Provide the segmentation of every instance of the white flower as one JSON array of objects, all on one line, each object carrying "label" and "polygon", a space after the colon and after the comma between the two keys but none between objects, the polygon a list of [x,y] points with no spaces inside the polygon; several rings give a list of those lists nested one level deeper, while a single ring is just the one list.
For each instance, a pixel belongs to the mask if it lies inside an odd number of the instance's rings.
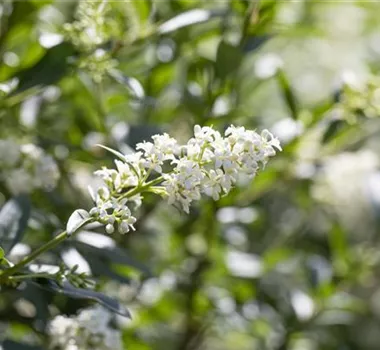
[{"label": "white flower", "polygon": [[24,193],[28,193],[38,188],[47,189],[49,190],[55,187],[59,178],[59,172],[58,167],[54,160],[51,156],[45,154],[44,150],[33,144],[27,144],[19,145],[11,140],[0,140],[0,179],[4,180],[10,192],[14,194]]},{"label": "white flower", "polygon": [[105,329],[106,329],[112,318],[112,315],[105,309],[99,305],[97,305],[92,308],[81,311],[77,317],[77,320],[83,328],[87,329],[91,333],[95,334],[100,333]]},{"label": "white flower", "polygon": [[[136,187],[139,181],[139,177],[135,174],[137,173],[141,176],[140,168],[138,164],[134,164],[131,162],[128,166],[128,164],[119,160],[115,160],[115,163],[119,174],[120,180],[120,184],[122,188]],[[132,169],[133,166],[133,171]]]},{"label": "white flower", "polygon": [[160,151],[163,155],[165,160],[173,159],[175,154],[177,154],[179,150],[179,147],[177,142],[178,141],[173,138],[171,138],[168,134],[164,133],[163,135],[156,135],[152,136],[154,143],[155,148]]},{"label": "white flower", "polygon": [[377,228],[373,208],[372,198],[374,191],[369,185],[371,177],[377,173],[380,162],[377,154],[369,149],[356,152],[345,152],[332,156],[328,157],[322,162],[322,166],[314,179],[314,183],[311,189],[312,196],[319,201],[329,206],[330,211],[336,214],[341,223],[350,234],[356,235],[360,232],[367,234],[375,233]]},{"label": "white flower", "polygon": [[[137,206],[141,205],[141,192],[148,191],[161,195],[167,199],[169,204],[179,205],[185,212],[189,213],[191,203],[201,199],[201,194],[205,194],[217,200],[223,195],[228,194],[241,174],[253,179],[260,167],[265,165],[270,157],[274,156],[277,150],[281,150],[280,143],[269,131],[265,130],[260,134],[242,127],[236,127],[232,125],[228,127],[223,136],[211,127],[202,127],[197,124],[194,128],[194,136],[183,146],[178,145],[177,141],[166,134],[152,136],[152,142],[143,142],[136,145],[139,152],[124,156],[124,161],[115,160],[117,170],[104,168],[95,172],[104,180],[104,188],[99,189],[94,199],[96,205],[90,212],[94,219],[104,224],[108,233],[114,232],[116,223],[119,232],[124,233],[134,230],[134,224],[136,220],[127,204],[132,202]],[[165,162],[169,170],[164,173],[162,167]],[[152,169],[161,175],[151,174]]]},{"label": "white flower", "polygon": [[28,158],[35,160],[39,160],[43,155],[43,153],[42,149],[33,144],[24,144],[20,146],[20,149],[23,155],[24,155]]},{"label": "white flower", "polygon": [[8,188],[11,193],[14,194],[27,193],[31,192],[34,186],[34,181],[32,175],[23,168],[20,168],[9,171],[11,172],[6,173],[5,177],[5,181]]},{"label": "white flower", "polygon": [[166,133],[162,135],[154,135],[152,138],[154,142],[143,142],[137,144],[136,149],[143,151],[143,166],[148,169],[152,169],[159,173],[162,173],[162,166],[165,161],[174,159],[174,154],[178,153],[178,145],[176,140],[170,137]]},{"label": "white flower", "polygon": [[134,226],[132,225],[136,222],[136,218],[132,217],[134,216],[129,215],[129,216],[122,220],[119,226],[119,232],[123,234],[127,233],[131,230],[129,229],[135,230]]},{"label": "white flower", "polygon": [[224,177],[224,172],[220,169],[216,169],[218,170],[211,170],[208,172],[208,176],[207,180],[204,181],[202,185],[203,192],[207,195],[211,197],[215,200],[218,200],[222,191],[221,178]]},{"label": "white flower", "polygon": [[110,324],[113,317],[111,313],[99,305],[80,311],[78,315],[69,317],[58,315],[49,323],[48,329],[48,333],[50,337],[50,349],[69,350],[119,350],[123,349],[121,333],[118,329],[112,328]]},{"label": "white flower", "polygon": [[200,193],[200,184],[204,177],[204,174],[201,170],[199,164],[186,158],[182,158],[175,162],[176,166],[171,174],[165,174],[163,185],[165,187],[169,203],[172,204],[178,202],[186,213],[189,213],[189,206],[193,200],[199,200],[201,196]]},{"label": "white flower", "polygon": [[219,132],[210,127],[200,127],[199,125],[195,125],[194,128],[194,138],[191,140],[194,140],[199,144],[202,146],[207,143],[211,143],[220,139],[221,139],[221,136]]},{"label": "white flower", "polygon": [[35,165],[35,183],[36,187],[40,188],[49,189],[53,189],[56,185],[60,175],[58,167],[56,163],[52,157],[48,155],[43,155],[38,161]]},{"label": "white flower", "polygon": [[0,139],[0,168],[4,166],[5,167],[13,167],[19,162],[20,158],[20,152],[19,147],[16,143],[9,139],[3,140]]},{"label": "white flower", "polygon": [[[106,186],[99,188],[95,196],[95,202],[96,206],[91,209],[89,213],[95,220],[105,225],[106,232],[110,234],[116,230],[114,226],[117,222],[118,226],[119,233],[128,233],[131,229],[135,230],[133,225],[136,221],[136,218],[131,215],[131,212],[127,205],[128,199],[118,199],[112,196],[110,192]],[[134,199],[136,201],[140,199]]]}]

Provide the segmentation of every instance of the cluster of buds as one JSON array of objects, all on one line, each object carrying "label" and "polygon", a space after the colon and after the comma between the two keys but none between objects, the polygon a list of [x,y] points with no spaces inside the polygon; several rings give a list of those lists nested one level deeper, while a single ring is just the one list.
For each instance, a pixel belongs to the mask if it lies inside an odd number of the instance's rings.
[{"label": "cluster of buds", "polygon": [[65,282],[67,281],[75,287],[80,288],[86,288],[94,286],[94,281],[90,279],[86,273],[77,273],[78,265],[74,265],[73,267],[69,269],[63,264],[61,264],[58,271],[54,274],[54,278],[56,282],[57,282],[59,286],[63,287]]},{"label": "cluster of buds", "polygon": [[106,16],[108,9],[106,5],[106,1],[94,1],[84,0],[79,2],[75,22],[64,24],[63,30],[69,40],[82,51],[92,51],[102,44],[108,41],[110,37],[110,27],[109,29],[110,22],[106,20]]},{"label": "cluster of buds", "polygon": [[64,24],[63,29],[64,34],[67,40],[71,42],[77,50],[83,54],[79,59],[78,63],[78,67],[88,72],[95,82],[100,82],[109,71],[116,67],[117,61],[113,59],[109,53],[100,47],[109,42],[118,30],[119,25],[113,17],[109,16],[109,6],[107,6],[107,1],[98,1],[82,0],[79,3],[75,22]]},{"label": "cluster of buds", "polygon": [[102,178],[103,185],[95,192],[91,190],[92,197],[96,206],[90,210],[90,216],[95,220],[105,225],[108,233],[114,232],[116,223],[119,232],[124,233],[134,229],[133,224],[137,221],[130,210],[141,205],[143,192],[153,192],[167,199],[168,203],[176,206],[188,213],[192,202],[199,200],[205,195],[217,200],[221,197],[228,194],[242,176],[250,179],[254,178],[260,168],[264,166],[270,157],[275,155],[277,150],[281,150],[280,143],[269,131],[265,130],[260,134],[242,127],[229,126],[223,135],[211,127],[202,127],[197,124],[194,128],[194,136],[184,145],[180,145],[177,140],[166,134],[152,136],[152,142],[143,142],[136,145],[137,152],[129,155],[123,155],[111,149],[120,159],[115,161],[116,169],[103,168],[94,173]]},{"label": "cluster of buds", "polygon": [[339,97],[339,102],[334,106],[333,112],[337,118],[344,119],[351,123],[356,123],[358,114],[370,118],[378,117],[380,114],[380,79],[374,76],[365,81],[357,81],[357,79],[353,79],[353,81],[348,81],[343,84],[341,93]]},{"label": "cluster of buds", "polygon": [[87,349],[100,350],[114,350],[123,349],[121,334],[120,330],[113,327],[113,315],[102,306],[98,305],[91,308],[85,309],[79,312],[77,316],[68,317],[61,315],[56,316],[50,323],[48,329],[48,333],[50,337],[50,341],[49,348],[59,350],[83,350]]},{"label": "cluster of buds", "polygon": [[45,153],[44,150],[33,144],[24,144],[20,145],[11,139],[0,139],[0,180],[4,181],[7,188],[12,194],[29,193],[38,188],[49,190],[53,189],[56,185],[60,175],[57,165],[53,158]]}]

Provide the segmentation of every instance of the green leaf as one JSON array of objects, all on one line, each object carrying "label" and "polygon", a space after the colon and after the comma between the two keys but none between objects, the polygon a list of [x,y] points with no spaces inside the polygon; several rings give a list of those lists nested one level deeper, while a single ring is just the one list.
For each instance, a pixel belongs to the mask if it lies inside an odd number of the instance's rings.
[{"label": "green leaf", "polygon": [[132,2],[131,3],[136,9],[137,10],[140,22],[141,23],[145,24],[147,23],[152,11],[152,1],[148,0],[141,0]]},{"label": "green leaf", "polygon": [[116,156],[123,161],[125,161],[125,156],[121,153],[113,149],[106,146],[100,144],[96,144],[96,146],[100,147],[108,151]]},{"label": "green leaf", "polygon": [[69,236],[76,232],[77,230],[83,226],[91,221],[92,219],[87,211],[83,209],[76,209],[72,214],[69,219],[67,223],[66,229]]},{"label": "green leaf", "polygon": [[145,92],[143,87],[139,81],[135,78],[126,76],[121,72],[117,70],[113,70],[109,72],[109,74],[113,79],[124,86],[126,86],[133,96],[134,98],[139,99],[143,99],[145,96]]},{"label": "green leaf", "polygon": [[48,49],[43,57],[33,66],[17,73],[15,77],[19,79],[18,87],[14,93],[17,94],[32,88],[37,88],[57,83],[60,80],[68,73],[71,67],[68,58],[74,55],[76,52],[72,44],[65,42]]},{"label": "green leaf", "polygon": [[[85,256],[98,256],[107,261],[118,264],[130,266],[140,271],[146,275],[151,276],[152,274],[148,267],[141,263],[137,261],[132,257],[123,249],[116,246],[116,242],[109,237],[95,233],[91,232],[83,231],[77,236],[77,240],[73,241],[79,251],[83,252]],[[96,242],[100,240],[102,244],[96,246]]]},{"label": "green leaf", "polygon": [[197,9],[193,9],[188,11],[180,13],[180,14],[170,19],[159,26],[158,31],[159,34],[166,34],[191,25],[205,22],[216,16],[220,16],[226,12],[222,10],[215,10]]},{"label": "green leaf", "polygon": [[0,261],[4,258],[5,254],[4,250],[0,247]]},{"label": "green leaf", "polygon": [[2,343],[0,343],[0,348],[4,350],[44,350],[42,347],[31,345],[21,343],[11,340],[6,340]]},{"label": "green leaf", "polygon": [[95,255],[86,255],[85,257],[91,268],[92,274],[95,277],[105,277],[108,279],[117,281],[124,284],[130,284],[131,280],[128,276],[115,272],[113,268],[109,262],[103,260],[101,256]]},{"label": "green leaf", "polygon": [[347,240],[346,233],[338,224],[335,224],[329,232],[328,234],[329,246],[331,252],[333,264],[336,274],[344,276],[348,271],[350,258],[349,245]]},{"label": "green leaf", "polygon": [[244,42],[243,49],[244,52],[246,53],[254,51],[259,49],[263,45],[270,39],[274,36],[266,35],[256,35],[258,36],[252,35],[254,36],[247,37]]},{"label": "green leaf", "polygon": [[282,94],[291,114],[291,116],[295,121],[296,119],[297,121],[299,112],[297,99],[292,88],[288,79],[283,70],[280,69],[277,74],[277,78]]},{"label": "green leaf", "polygon": [[57,293],[63,294],[69,297],[77,299],[86,299],[93,300],[101,304],[110,310],[122,316],[126,317],[131,318],[129,310],[124,307],[116,300],[96,291],[73,287],[69,282],[65,281],[62,287],[58,285],[55,281],[49,280],[47,284],[42,284],[43,289],[45,287]]},{"label": "green leaf", "polygon": [[24,195],[20,195],[9,200],[3,207],[0,212],[0,244],[3,250],[7,253],[12,249],[14,245],[20,241],[27,226],[31,208],[29,198]]},{"label": "green leaf", "polygon": [[239,67],[243,57],[240,47],[234,46],[224,41],[221,41],[218,47],[216,61],[215,65],[216,73],[219,78],[224,79],[236,71]]},{"label": "green leaf", "polygon": [[337,136],[342,130],[346,124],[346,122],[342,120],[332,120],[325,131],[323,135],[322,142],[324,144],[329,142]]}]

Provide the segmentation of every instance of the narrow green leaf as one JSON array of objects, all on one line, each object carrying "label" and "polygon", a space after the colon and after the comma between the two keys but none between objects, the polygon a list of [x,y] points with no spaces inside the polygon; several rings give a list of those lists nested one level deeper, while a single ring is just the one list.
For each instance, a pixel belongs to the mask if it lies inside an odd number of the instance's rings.
[{"label": "narrow green leaf", "polygon": [[291,116],[295,121],[296,119],[297,121],[299,112],[297,99],[292,88],[288,79],[283,70],[279,69],[277,74],[277,78],[282,94],[291,114]]},{"label": "narrow green leaf", "polygon": [[342,120],[332,120],[325,131],[323,135],[322,142],[324,144],[329,142],[337,136],[342,130],[346,124],[346,122]]},{"label": "narrow green leaf", "polygon": [[219,78],[224,79],[236,71],[239,67],[243,57],[240,47],[234,46],[224,41],[221,41],[218,47],[216,61],[215,65],[216,73]]},{"label": "narrow green leaf", "polygon": [[9,253],[13,246],[21,240],[29,219],[31,206],[28,197],[24,195],[20,195],[9,200],[3,207],[0,212],[0,244],[5,253]]},{"label": "narrow green leaf", "polygon": [[96,144],[96,146],[100,147],[108,151],[116,156],[120,159],[124,161],[125,161],[125,156],[121,153],[113,149],[106,146],[100,144]]},{"label": "narrow green leaf", "polygon": [[186,12],[181,13],[178,15],[161,24],[158,29],[158,34],[165,34],[170,33],[182,28],[195,24],[205,22],[209,20],[214,17],[220,16],[224,14],[226,10],[219,10],[197,9],[193,9]]},{"label": "narrow green leaf", "polygon": [[96,291],[73,287],[69,282],[65,281],[62,287],[58,285],[55,281],[49,280],[47,284],[43,284],[42,287],[45,287],[57,293],[63,294],[69,297],[79,299],[88,299],[93,300],[101,304],[107,308],[111,311],[125,317],[132,318],[129,310],[124,307],[116,300]]},{"label": "narrow green leaf", "polygon": [[122,72],[115,70],[109,71],[109,75],[119,83],[128,88],[128,89],[134,97],[138,99],[142,99],[145,97],[145,93],[144,89],[142,85],[136,78],[132,77],[125,76]]},{"label": "narrow green leaf", "polygon": [[0,343],[0,348],[3,350],[44,350],[43,348],[38,346],[21,343],[11,340],[7,339],[2,343]]}]

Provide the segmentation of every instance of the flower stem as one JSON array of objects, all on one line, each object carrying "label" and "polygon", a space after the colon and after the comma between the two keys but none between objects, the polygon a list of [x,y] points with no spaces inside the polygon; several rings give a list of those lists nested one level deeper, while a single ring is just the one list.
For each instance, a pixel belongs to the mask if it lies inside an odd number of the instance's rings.
[{"label": "flower stem", "polygon": [[163,177],[161,176],[148,182],[143,185],[139,186],[136,187],[120,196],[120,200],[122,198],[128,198],[132,197],[137,194],[141,193],[147,190],[151,187],[163,181]]},{"label": "flower stem", "polygon": [[31,262],[40,255],[46,251],[51,249],[55,247],[63,241],[68,237],[67,231],[63,231],[48,242],[37,249],[27,256],[25,257],[19,262],[13,266],[7,269],[0,272],[0,281],[5,279],[13,275],[17,272],[22,268]]},{"label": "flower stem", "polygon": [[46,273],[33,273],[31,274],[19,275],[13,276],[9,276],[8,279],[12,281],[19,281],[27,279],[38,278],[50,278],[54,277],[54,274]]}]

